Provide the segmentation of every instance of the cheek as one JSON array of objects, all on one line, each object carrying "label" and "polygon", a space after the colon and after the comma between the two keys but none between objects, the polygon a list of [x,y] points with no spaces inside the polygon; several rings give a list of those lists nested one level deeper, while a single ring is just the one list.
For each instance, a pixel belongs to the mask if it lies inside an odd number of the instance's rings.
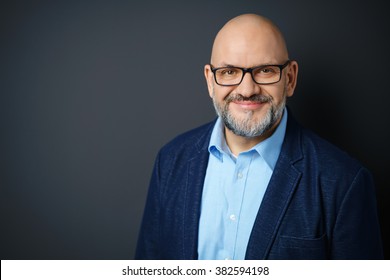
[{"label": "cheek", "polygon": [[272,96],[273,102],[274,104],[278,104],[282,103],[282,102],[286,97],[286,90],[285,85],[281,85],[281,86],[268,91],[268,95]]},{"label": "cheek", "polygon": [[223,101],[232,91],[233,90],[227,87],[215,86],[212,93],[212,98],[219,102]]}]

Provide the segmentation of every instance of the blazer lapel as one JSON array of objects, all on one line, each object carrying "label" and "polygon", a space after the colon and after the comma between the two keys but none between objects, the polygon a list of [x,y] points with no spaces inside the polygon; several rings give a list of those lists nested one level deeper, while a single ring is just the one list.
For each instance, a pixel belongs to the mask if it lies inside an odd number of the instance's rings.
[{"label": "blazer lapel", "polygon": [[302,153],[300,149],[300,130],[290,114],[289,115],[285,138],[279,158],[260,207],[251,233],[247,248],[246,259],[266,259],[277,232],[278,228],[292,196],[301,176],[301,172],[294,167],[294,163],[302,158]]},{"label": "blazer lapel", "polygon": [[184,244],[183,251],[184,259],[198,259],[197,247],[198,245],[198,232],[201,204],[202,193],[209,156],[208,147],[209,141],[215,122],[213,122],[209,129],[195,144],[194,155],[187,163],[188,167],[187,171],[185,201],[184,206],[183,235]]}]

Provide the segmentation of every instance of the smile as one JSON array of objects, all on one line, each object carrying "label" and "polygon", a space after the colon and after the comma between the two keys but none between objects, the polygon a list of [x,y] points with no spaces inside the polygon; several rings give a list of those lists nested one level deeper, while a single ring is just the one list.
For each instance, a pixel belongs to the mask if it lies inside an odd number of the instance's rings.
[{"label": "smile", "polygon": [[263,107],[264,104],[266,104],[266,102],[254,101],[232,101],[231,104],[232,102],[235,106],[233,107],[237,107],[246,110],[256,110],[262,107]]}]

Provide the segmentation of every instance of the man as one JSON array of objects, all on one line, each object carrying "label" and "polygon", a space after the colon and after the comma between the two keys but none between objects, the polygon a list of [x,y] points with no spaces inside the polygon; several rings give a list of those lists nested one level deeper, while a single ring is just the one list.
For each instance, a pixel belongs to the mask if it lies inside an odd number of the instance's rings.
[{"label": "man", "polygon": [[151,181],[136,253],[136,259],[383,259],[373,182],[370,173],[354,159],[311,132],[299,126],[285,107],[286,98],[293,95],[297,80],[298,64],[289,58],[285,42],[281,33],[271,21],[258,15],[245,14],[231,20],[217,33],[212,50],[211,63],[204,68],[209,93],[219,117],[213,122],[179,136],[162,148],[157,157]]}]

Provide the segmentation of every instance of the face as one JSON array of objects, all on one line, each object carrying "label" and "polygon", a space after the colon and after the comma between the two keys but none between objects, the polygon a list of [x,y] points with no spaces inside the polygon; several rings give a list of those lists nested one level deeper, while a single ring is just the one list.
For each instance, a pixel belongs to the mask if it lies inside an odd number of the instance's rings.
[{"label": "face", "polygon": [[[236,135],[244,137],[258,137],[265,136],[275,128],[279,122],[283,113],[285,106],[287,97],[292,96],[296,84],[297,68],[297,62],[291,61],[289,65],[283,69],[281,79],[278,83],[267,85],[260,85],[254,82],[250,73],[246,73],[241,83],[235,86],[223,86],[216,84],[210,65],[205,65],[205,74],[210,95],[217,113],[222,119],[227,129]],[[214,45],[211,64],[215,67],[234,66],[248,68],[268,64],[272,64],[283,65],[288,59],[287,52],[285,51],[284,42],[281,42],[277,36],[267,30],[264,32],[255,31],[255,36],[252,34],[245,34],[246,31],[236,34],[221,35],[216,41]]]},{"label": "face", "polygon": [[[281,80],[277,83],[269,85],[260,85],[255,83],[249,73],[246,73],[241,83],[236,86],[221,86],[216,84],[210,66],[205,65],[205,72],[207,73],[209,90],[216,111],[218,115],[223,121],[227,129],[236,135],[250,138],[255,137],[264,136],[275,128],[281,118],[286,102],[286,98],[292,95],[295,84],[296,71],[292,70],[296,68],[296,62],[292,61],[289,66],[283,69]],[[286,61],[280,61],[275,64],[282,64]],[[250,67],[245,65],[242,67]]]}]

